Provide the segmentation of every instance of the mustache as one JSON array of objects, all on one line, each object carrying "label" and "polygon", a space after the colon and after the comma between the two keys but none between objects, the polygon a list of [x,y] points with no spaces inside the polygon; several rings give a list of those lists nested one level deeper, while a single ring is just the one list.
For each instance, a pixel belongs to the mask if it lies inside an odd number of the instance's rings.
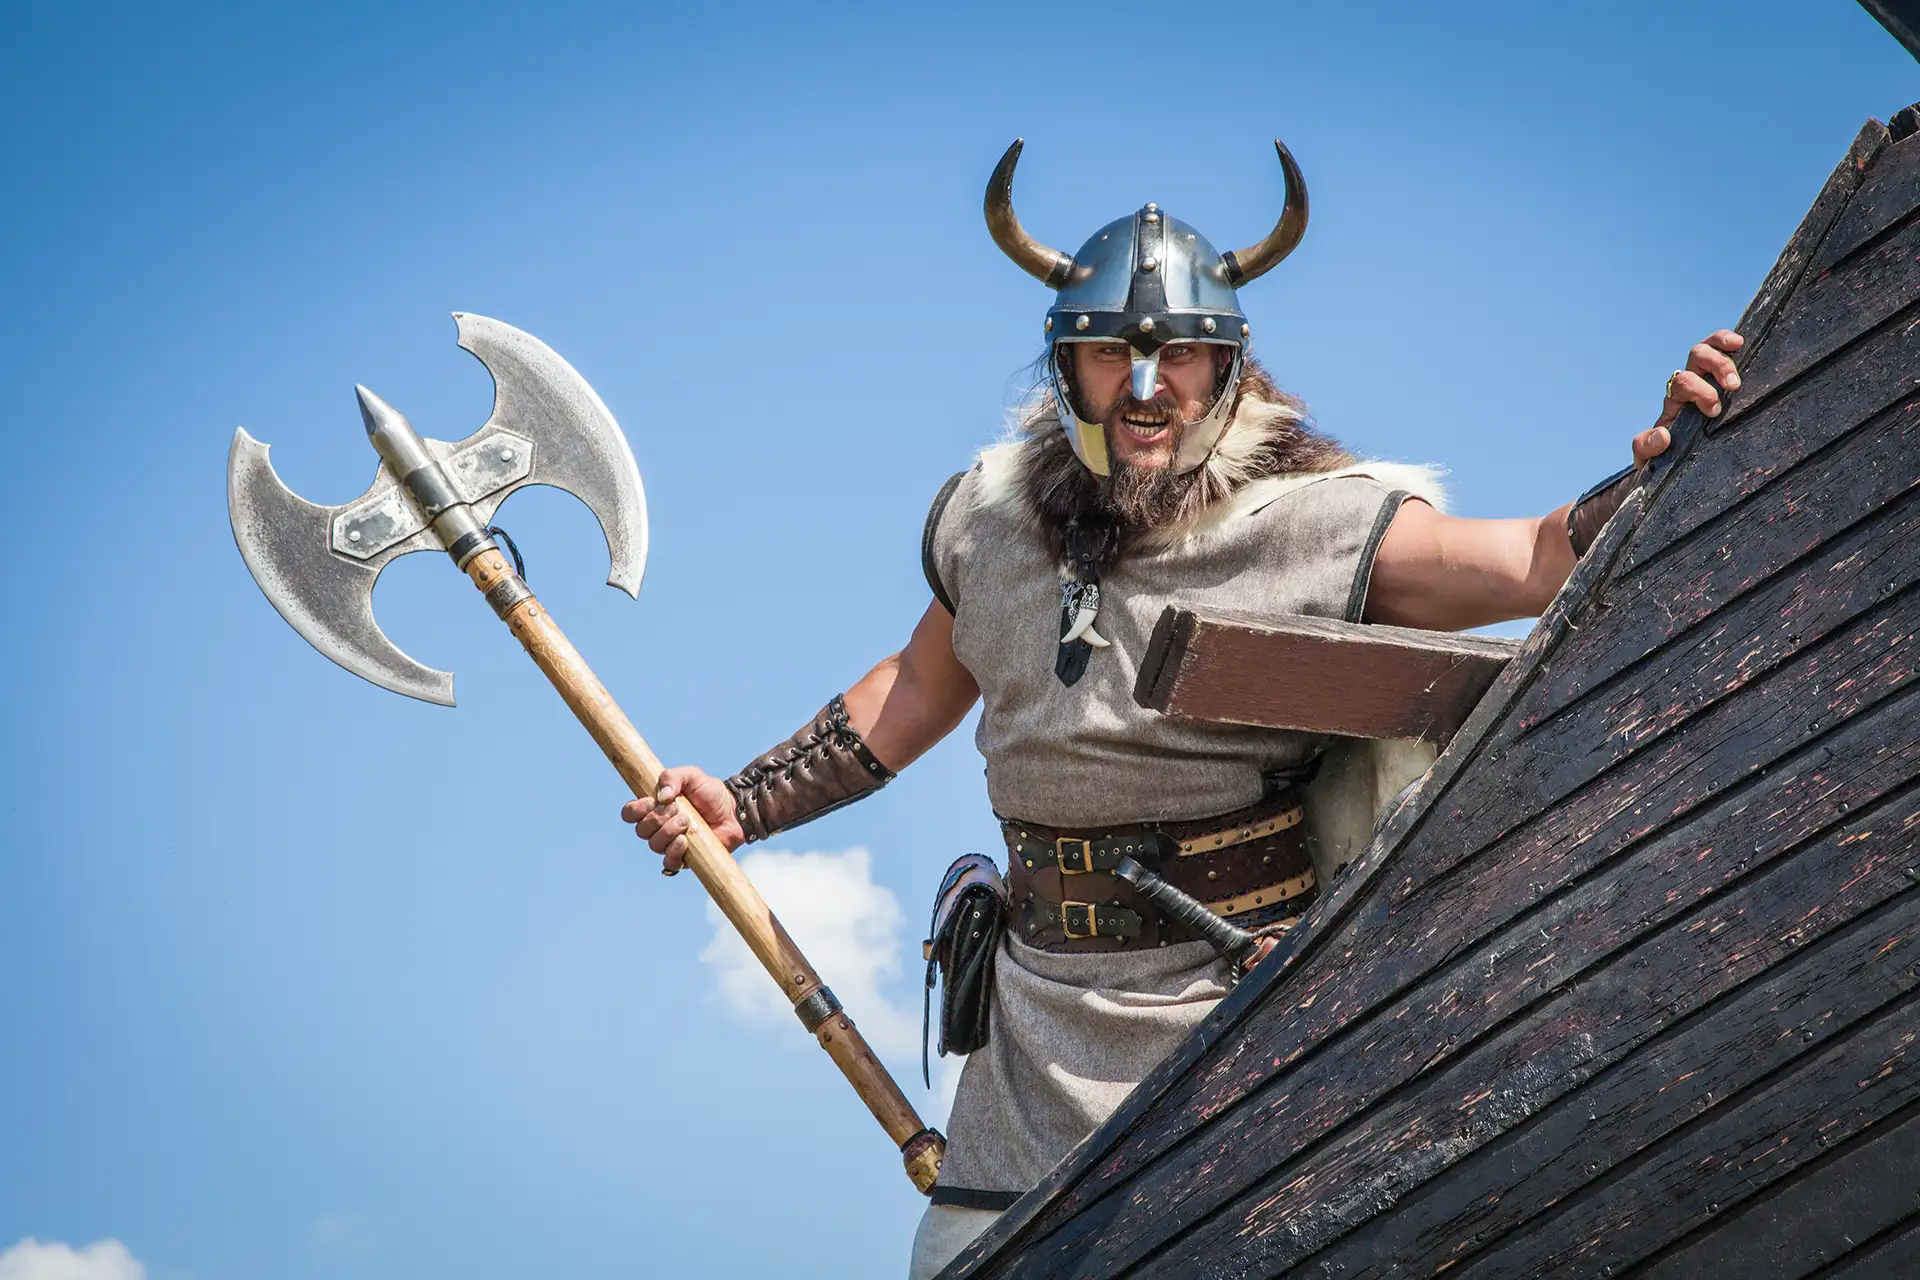
[{"label": "mustache", "polygon": [[1187,425],[1175,397],[1171,393],[1163,392],[1148,400],[1139,400],[1128,394],[1121,396],[1106,416],[1103,425],[1110,429],[1118,426],[1125,417],[1129,416],[1165,419],[1176,431]]}]

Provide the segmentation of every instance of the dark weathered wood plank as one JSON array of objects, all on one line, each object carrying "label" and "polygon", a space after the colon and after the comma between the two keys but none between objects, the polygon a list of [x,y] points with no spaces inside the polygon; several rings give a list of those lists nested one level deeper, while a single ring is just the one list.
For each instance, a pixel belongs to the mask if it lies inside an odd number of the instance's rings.
[{"label": "dark weathered wood plank", "polygon": [[1816,275],[1831,269],[1912,214],[1920,204],[1920,147],[1910,138],[1884,148],[1809,265],[1809,274]]},{"label": "dark weathered wood plank", "polygon": [[[1920,482],[1920,396],[1886,412],[1749,500],[1729,519],[1708,527],[1641,573],[1606,588],[1606,631],[1574,637],[1548,660],[1542,677],[1514,707],[1514,723],[1529,730],[1624,677],[1646,687],[1653,677],[1632,668],[1674,643],[1696,647],[1707,640],[1699,629],[1724,630],[1726,613],[1751,614],[1750,606],[1727,607],[1755,588],[1777,599],[1782,579],[1809,590],[1850,572],[1841,544],[1851,549],[1905,513],[1902,501]],[[1777,630],[1792,636],[1798,631],[1784,618]]]},{"label": "dark weathered wood plank", "polygon": [[1808,279],[1793,295],[1770,330],[1762,359],[1755,362],[1753,379],[1742,370],[1741,404],[1755,404],[1837,352],[1840,348],[1920,298],[1920,222],[1909,221],[1822,276]]},{"label": "dark weathered wood plank", "polygon": [[1442,744],[1452,737],[1520,645],[1517,641],[1291,615],[1261,615],[1223,610],[1193,611],[1170,605],[1155,628],[1134,694],[1138,703],[1177,717],[1379,739],[1422,739]]},{"label": "dark weathered wood plank", "polygon": [[[1514,770],[1552,793],[1544,802],[1515,806],[1508,819],[1516,829],[1531,821],[1582,786],[1612,789],[1613,770],[1629,769],[1636,754],[1661,749],[1664,737],[1727,702],[1742,699],[1755,684],[1810,657],[1825,644],[1852,646],[1859,637],[1858,622],[1870,613],[1899,615],[1915,607],[1909,598],[1920,582],[1920,492],[1804,562],[1799,571],[1764,586],[1734,609],[1712,616],[1703,626],[1614,686],[1604,687],[1508,750]],[[1828,712],[1809,706],[1809,728],[1832,722]],[[1484,802],[1484,796],[1466,794],[1460,803]]]},{"label": "dark weathered wood plank", "polygon": [[1820,1273],[1809,1280],[1903,1280],[1920,1275],[1920,1214],[1916,1214],[1910,1222],[1880,1238],[1867,1242],[1838,1266]]},{"label": "dark weathered wood plank", "polygon": [[1584,839],[1570,838],[1565,830],[1551,825],[1490,849],[1482,859],[1482,876],[1448,878],[1418,898],[1419,908],[1404,907],[1392,915],[1381,941],[1399,947],[1413,943],[1433,918],[1441,922],[1492,901],[1502,905],[1500,914],[1438,933],[1435,941],[1460,950],[1494,936],[1536,905],[1588,879],[1622,874],[1615,863],[1623,857],[1633,864],[1664,868],[1674,859],[1731,860],[1724,873],[1732,875],[1786,851],[1849,812],[1872,802],[1920,772],[1920,695],[1910,688],[1826,734],[1812,734],[1800,749],[1747,773],[1740,782],[1697,805],[1689,805],[1679,821],[1648,827],[1641,812],[1629,811]]},{"label": "dark weathered wood plank", "polygon": [[1716,1111],[1611,1180],[1557,1207],[1554,1214],[1504,1239],[1461,1272],[1475,1280],[1516,1280],[1567,1275],[1611,1274],[1648,1256],[1717,1205],[1770,1186],[1837,1145],[1920,1099],[1920,1019],[1910,996],[1754,1092]]},{"label": "dark weathered wood plank", "polygon": [[[1155,1214],[1137,1216],[1150,1244],[1184,1230],[1178,1245],[1140,1270],[1142,1275],[1175,1275],[1201,1257],[1216,1274],[1276,1274],[1396,1204],[1406,1192],[1569,1091],[1643,1042],[1855,917],[1915,887],[1906,871],[1909,826],[1920,823],[1920,795],[1911,792],[1743,882],[1690,915],[1656,906],[1669,891],[1677,902],[1688,902],[1735,873],[1730,855],[1719,874],[1687,875],[1694,868],[1627,866],[1549,908],[1396,1005],[1391,1017],[1363,1026],[1342,1049],[1338,1089],[1329,1089],[1323,1052],[1201,1134],[1207,1158],[1180,1177],[1149,1171],[1126,1191],[1134,1207],[1161,1206]],[[1462,1056],[1450,1051],[1545,998],[1546,1003]],[[1301,1143],[1260,1134],[1338,1135],[1297,1160],[1286,1156]],[[1348,1094],[1384,1096],[1425,1072],[1433,1077],[1366,1112]],[[1133,1252],[1110,1230],[1099,1239],[1102,1259],[1124,1258]],[[1808,918],[1807,884],[1823,886],[1822,906]],[[1719,1078],[1738,1088],[1742,1064],[1720,1064]],[[1607,967],[1586,981],[1578,976],[1604,959]]]},{"label": "dark weathered wood plank", "polygon": [[1908,308],[1830,363],[1741,419],[1736,428],[1716,437],[1711,451],[1694,457],[1677,470],[1662,500],[1661,517],[1637,528],[1618,569],[1622,578],[1640,569],[1704,524],[1738,519],[1737,504],[1893,406],[1911,399],[1920,387],[1920,331],[1911,323],[1920,310]]},{"label": "dark weathered wood plank", "polygon": [[[1751,683],[1874,606],[1920,581],[1920,488],[1916,488],[1756,589],[1732,607],[1716,611],[1615,683],[1593,686],[1577,661],[1553,663],[1523,703],[1530,710],[1554,696],[1562,701],[1552,718],[1552,753],[1559,768],[1580,768],[1595,776],[1700,712],[1744,690]],[[1912,446],[1920,450],[1920,411],[1910,423]],[[1710,565],[1692,585],[1711,581],[1715,571]],[[1518,724],[1525,729],[1539,722],[1523,717]],[[1604,659],[1591,665],[1604,671]]]},{"label": "dark weathered wood plank", "polygon": [[1558,735],[1552,722],[1509,749],[1492,753],[1488,764],[1437,804],[1440,819],[1404,847],[1390,878],[1390,904],[1397,908],[1463,865],[1544,853],[1549,860],[1575,853],[1588,860],[1657,830],[1815,736],[1909,683],[1920,668],[1920,647],[1913,643],[1920,618],[1903,595],[1883,601],[1747,686],[1741,697],[1713,705],[1598,776],[1567,762],[1583,745]]},{"label": "dark weathered wood plank", "polygon": [[1875,1237],[1920,1212],[1920,1115],[1911,1115],[1899,1122],[1889,1122],[1776,1193],[1713,1220],[1710,1229],[1669,1253],[1640,1274],[1639,1280],[1692,1280],[1711,1275],[1739,1276],[1749,1280],[1797,1280],[1819,1267],[1846,1258],[1860,1243]]},{"label": "dark weathered wood plank", "polygon": [[[1448,1076],[1452,1091],[1447,1098],[1429,1097],[1425,1126],[1392,1130],[1370,1123],[1344,1132],[1338,1146],[1251,1190],[1131,1274],[1145,1277],[1191,1275],[1202,1260],[1210,1277],[1277,1275],[1296,1266],[1311,1273],[1348,1275],[1347,1266],[1369,1275],[1433,1274],[1436,1268],[1452,1267],[1450,1274],[1477,1274],[1475,1248],[1483,1239],[1512,1239],[1511,1223],[1455,1237],[1452,1256],[1394,1254],[1376,1246],[1375,1230],[1395,1224],[1408,1210],[1405,1191],[1450,1170],[1456,1151],[1483,1143],[1488,1135],[1530,1115],[1535,1101],[1526,1092],[1537,1085],[1573,1106],[1588,1106],[1585,1095],[1570,1092],[1585,1078],[1588,1067],[1580,1040],[1598,1025],[1574,1017],[1557,1023],[1563,1037],[1553,1037],[1554,1023],[1536,1029],[1534,1057],[1501,1063],[1507,1074],[1495,1077]],[[1662,1086],[1698,1089],[1725,1086],[1733,1096],[1757,1083],[1738,1061],[1694,1058],[1669,1080],[1658,1082],[1649,1101],[1663,1104]],[[1550,1254],[1562,1244],[1577,1244],[1579,1227],[1564,1237],[1559,1230],[1571,1197],[1523,1221],[1527,1230],[1538,1228],[1534,1254]],[[1398,1149],[1401,1160],[1382,1160],[1376,1147],[1354,1146],[1365,1136]],[[1483,1203],[1493,1203],[1502,1194],[1498,1180],[1478,1187]],[[1437,1184],[1449,1187],[1472,1185],[1472,1173],[1457,1173]],[[1615,1166],[1612,1161],[1593,1160],[1603,1187]],[[1654,1134],[1654,1141],[1675,1141],[1671,1127]],[[1898,1020],[1911,1023],[1912,1003],[1906,1003]]]},{"label": "dark weathered wood plank", "polygon": [[1318,1270],[1350,1280],[1380,1280],[1396,1274],[1429,1274],[1469,1257],[1483,1242],[1498,1238],[1584,1187],[1648,1145],[1920,985],[1920,895],[1909,890],[1883,909],[1848,925],[1823,946],[1815,946],[1593,1075],[1591,1084],[1562,1098],[1463,1160],[1453,1176],[1437,1180],[1311,1260]]}]

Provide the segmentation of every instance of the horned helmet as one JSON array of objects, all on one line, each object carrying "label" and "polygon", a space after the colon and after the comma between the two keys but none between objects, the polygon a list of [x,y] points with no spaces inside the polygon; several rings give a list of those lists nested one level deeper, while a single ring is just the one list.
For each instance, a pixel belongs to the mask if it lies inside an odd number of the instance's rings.
[{"label": "horned helmet", "polygon": [[1016,264],[1058,292],[1046,319],[1049,379],[1057,414],[1076,457],[1095,474],[1106,476],[1110,469],[1103,424],[1081,418],[1065,359],[1065,344],[1124,341],[1131,350],[1131,393],[1139,401],[1154,397],[1161,348],[1173,342],[1231,346],[1231,361],[1204,419],[1184,425],[1171,465],[1176,474],[1194,470],[1211,455],[1227,425],[1251,333],[1234,291],[1280,263],[1301,241],[1309,216],[1305,182],[1289,150],[1276,138],[1275,145],[1285,181],[1285,202],[1277,224],[1263,239],[1246,249],[1220,253],[1190,225],[1171,217],[1153,203],[1100,229],[1071,257],[1040,243],[1024,231],[1012,207],[1011,184],[1024,139],[1015,139],[994,169],[985,193],[985,217],[994,241]]}]

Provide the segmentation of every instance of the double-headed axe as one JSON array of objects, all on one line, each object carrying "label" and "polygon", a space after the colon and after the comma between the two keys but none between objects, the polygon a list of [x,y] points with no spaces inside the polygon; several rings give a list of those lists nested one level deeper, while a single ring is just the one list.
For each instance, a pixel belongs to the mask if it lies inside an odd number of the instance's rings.
[{"label": "double-headed axe", "polygon": [[[268,447],[237,429],[229,460],[229,508],[236,543],[256,582],[285,620],[335,663],[387,689],[452,706],[452,675],[417,663],[388,640],[372,617],[372,589],[384,566],[410,551],[444,550],[484,594],[635,794],[653,795],[663,765],[495,545],[491,517],[508,494],[527,484],[547,484],[578,496],[598,518],[612,558],[608,583],[637,598],[647,547],[645,501],[637,465],[616,422],[587,382],[549,347],[518,329],[485,317],[456,313],[460,344],[491,372],[496,392],[493,413],[481,429],[456,445],[420,437],[404,416],[363,387],[356,388],[368,435],[382,461],[370,490],[352,502],[327,508],[301,500],[280,481],[268,461]],[[676,800],[688,820],[686,862],[894,1142],[916,1187],[930,1191],[946,1143],[925,1125],[718,838],[683,797]]]}]

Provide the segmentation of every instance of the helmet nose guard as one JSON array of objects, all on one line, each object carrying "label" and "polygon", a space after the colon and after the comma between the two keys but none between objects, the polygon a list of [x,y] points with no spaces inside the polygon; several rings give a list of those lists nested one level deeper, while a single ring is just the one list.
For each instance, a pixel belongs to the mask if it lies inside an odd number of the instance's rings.
[{"label": "helmet nose guard", "polygon": [[1130,386],[1134,399],[1151,400],[1158,380],[1158,351],[1170,342],[1231,345],[1232,365],[1204,419],[1184,425],[1171,466],[1177,472],[1192,471],[1210,456],[1225,428],[1243,364],[1249,327],[1237,300],[1236,287],[1265,273],[1291,253],[1304,234],[1309,210],[1305,183],[1289,151],[1275,139],[1286,185],[1284,209],[1272,232],[1248,248],[1221,254],[1193,228],[1149,203],[1132,216],[1116,220],[1095,233],[1071,257],[1041,243],[1024,231],[1012,207],[1011,184],[1024,139],[1016,139],[995,167],[986,190],[985,217],[995,242],[1017,265],[1058,291],[1047,317],[1050,380],[1057,413],[1077,458],[1098,475],[1110,473],[1103,425],[1083,419],[1073,401],[1062,349],[1064,343],[1125,341],[1133,352]]},{"label": "helmet nose guard", "polygon": [[1136,354],[1131,363],[1130,376],[1130,388],[1132,397],[1138,401],[1148,401],[1154,398],[1159,378],[1159,356],[1157,350],[1153,355],[1141,356]]}]

